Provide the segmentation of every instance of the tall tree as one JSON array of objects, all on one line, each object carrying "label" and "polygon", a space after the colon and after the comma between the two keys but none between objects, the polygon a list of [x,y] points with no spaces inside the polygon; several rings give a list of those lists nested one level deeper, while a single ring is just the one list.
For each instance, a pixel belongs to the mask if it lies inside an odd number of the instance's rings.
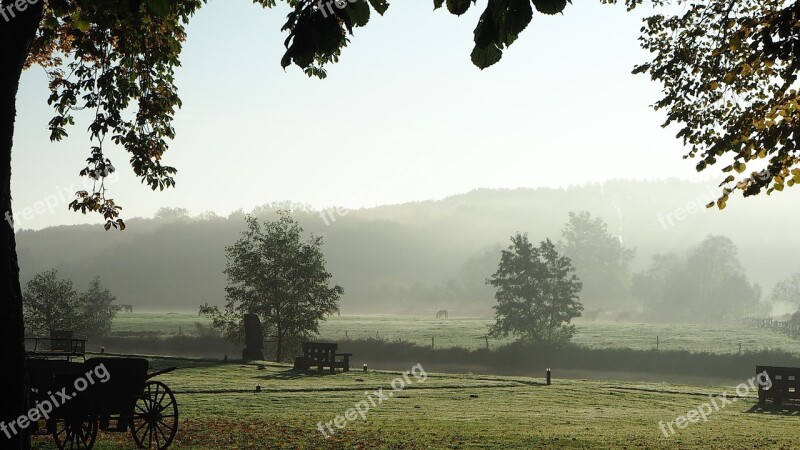
[{"label": "tall tree", "polygon": [[630,278],[630,265],[635,255],[634,249],[624,247],[619,237],[611,234],[608,230],[608,225],[600,218],[593,218],[588,211],[569,212],[569,219],[562,229],[562,239],[559,244],[559,250],[571,260],[584,287],[582,303],[588,307],[617,311],[627,309]]},{"label": "tall tree", "polygon": [[[49,73],[51,94],[47,102],[55,108],[55,115],[49,124],[52,141],[66,137],[68,126],[74,124],[73,111],[85,109],[94,113],[89,129],[92,142],[88,162],[79,173],[96,181],[92,190],[78,192],[70,206],[76,211],[99,213],[104,219],[106,228],[125,228],[119,216],[120,207],[107,195],[103,180],[116,169],[104,152],[109,142],[123,147],[130,155],[130,164],[135,174],[152,189],[164,189],[175,185],[175,169],[162,164],[162,157],[175,133],[172,127],[174,112],[181,105],[174,82],[174,68],[178,66],[187,22],[205,0],[137,0],[118,2],[103,0],[42,0],[36,1],[0,0],[0,107],[0,212],[11,215],[11,155],[16,112],[16,98],[22,70],[38,64]],[[317,0],[284,1],[293,8],[283,29],[289,33],[285,55],[281,62],[285,67],[293,62],[302,67],[309,76],[325,77],[324,64],[338,60],[341,50],[348,42],[347,33],[368,23],[371,8],[382,15],[389,6],[386,0],[347,2],[342,9],[328,1],[329,14],[321,14]],[[22,299],[13,227],[5,227],[0,234],[0,309],[0,358],[8,364],[0,374],[0,382],[9,392],[8,400],[0,403],[0,421],[13,421],[27,410]],[[28,436],[23,433],[3,443],[4,448],[21,449],[28,446]],[[268,8],[276,6],[276,0],[254,0],[259,6]]]},{"label": "tall tree", "polygon": [[83,312],[82,316],[85,323],[86,334],[88,338],[104,337],[110,333],[113,320],[117,313],[118,308],[115,304],[116,298],[109,290],[102,285],[99,277],[95,277],[91,282],[88,291],[81,294],[81,301],[83,308]]},{"label": "tall tree", "polygon": [[23,296],[26,328],[29,333],[36,335],[48,335],[55,330],[71,330],[81,334],[86,332],[85,322],[83,316],[84,308],[80,297],[74,289],[71,281],[58,278],[57,270],[52,269],[35,275],[27,284]]},{"label": "tall tree", "polygon": [[535,247],[530,243],[526,234],[518,233],[511,238],[511,243],[507,250],[503,250],[497,272],[486,282],[497,289],[495,296],[496,323],[492,325],[490,332],[493,336],[504,337],[512,334],[525,341],[537,344],[558,344],[568,342],[574,334],[574,325],[569,325],[572,319],[580,316],[583,308],[579,300],[579,295],[582,285],[574,271],[569,258],[559,255],[554,245],[549,239],[542,242],[539,247]]},{"label": "tall tree", "polygon": [[319,322],[338,310],[338,301],[344,291],[339,285],[330,286],[332,275],[326,271],[321,237],[311,235],[306,243],[302,239],[303,230],[293,219],[288,211],[278,211],[278,219],[260,224],[257,218],[248,215],[246,219],[247,229],[235,244],[226,248],[227,264],[225,271],[228,281],[226,288],[227,302],[223,312],[216,306],[203,305],[199,310],[213,319],[213,324],[231,338],[240,339],[243,314],[258,314],[268,334],[274,335],[276,339],[276,360],[282,361],[288,349],[295,349],[300,342],[319,332]]}]

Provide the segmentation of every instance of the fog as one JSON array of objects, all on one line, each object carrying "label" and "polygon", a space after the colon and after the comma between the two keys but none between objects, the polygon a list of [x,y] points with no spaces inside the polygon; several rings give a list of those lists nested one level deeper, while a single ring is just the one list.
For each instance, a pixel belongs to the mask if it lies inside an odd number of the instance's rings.
[{"label": "fog", "polygon": [[[534,244],[546,238],[559,242],[570,212],[586,211],[607,224],[608,233],[618,239],[622,247],[635,252],[625,273],[621,274],[619,302],[599,298],[588,279],[581,297],[586,312],[601,309],[610,320],[625,310],[633,321],[720,321],[770,313],[767,303],[774,285],[800,268],[793,260],[800,249],[800,238],[796,235],[797,197],[789,192],[758,200],[734,198],[724,211],[704,208],[720,192],[710,185],[673,180],[659,181],[616,181],[557,189],[477,190],[444,199],[355,210],[341,208],[316,211],[303,206],[302,199],[259,207],[252,214],[272,218],[276,209],[289,207],[305,232],[323,236],[328,269],[345,291],[340,303],[343,314],[386,313],[430,315],[442,307],[459,316],[493,317],[494,291],[484,282],[497,268],[501,251],[515,232],[527,232]],[[196,312],[201,303],[222,305],[225,301],[224,248],[236,241],[244,227],[244,210],[222,217],[209,213],[194,217],[177,208],[163,210],[153,218],[130,218],[126,232],[105,232],[97,225],[62,226],[18,232],[19,257],[23,284],[39,271],[55,268],[82,290],[95,275],[116,295],[119,303],[134,305],[139,310]],[[676,261],[709,251],[697,248],[709,235],[728,238],[738,252],[742,282],[758,301],[737,303],[724,293],[718,304],[708,301],[708,307],[733,309],[724,317],[696,315],[660,317],[659,308],[666,312],[692,300],[690,293],[674,294],[674,298],[664,298],[642,286],[642,277],[653,274],[654,256],[672,254]],[[671,274],[684,286],[699,282],[691,277],[692,269]],[[793,311],[792,306],[780,303],[771,306],[774,315]],[[579,276],[586,268],[575,262]]]}]

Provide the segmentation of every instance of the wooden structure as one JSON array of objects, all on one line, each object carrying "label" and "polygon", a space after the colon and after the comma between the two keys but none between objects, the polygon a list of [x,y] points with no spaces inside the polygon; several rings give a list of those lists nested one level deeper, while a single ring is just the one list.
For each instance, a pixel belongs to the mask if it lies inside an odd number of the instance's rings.
[{"label": "wooden structure", "polygon": [[771,382],[771,386],[767,386],[759,385],[758,398],[759,396],[759,404],[764,405],[767,398],[770,398],[775,406],[779,407],[784,400],[795,400],[800,399],[800,368],[764,366],[756,366],[756,374],[766,373]]},{"label": "wooden structure", "polygon": [[296,368],[306,370],[312,367],[316,366],[318,371],[322,372],[326,366],[332,374],[336,368],[342,368],[344,372],[349,372],[352,353],[337,353],[338,343],[307,342],[303,342],[303,356],[301,360],[297,361]]},{"label": "wooden structure", "polygon": [[[38,340],[33,350],[27,350],[27,359],[31,404],[42,404],[49,402],[53,407],[48,416],[30,425],[31,433],[52,435],[57,449],[92,449],[99,430],[114,432],[130,432],[137,448],[162,450],[169,447],[177,433],[178,423],[178,406],[174,394],[164,382],[152,380],[156,376],[173,371],[174,367],[149,374],[149,360],[141,358],[91,358],[82,362],[71,361],[71,356],[74,352],[56,344],[44,351],[37,351]],[[54,392],[67,392],[70,398],[53,405]]]},{"label": "wooden structure", "polygon": [[70,361],[74,358],[84,358],[85,354],[86,340],[82,339],[73,339],[73,332],[59,330],[50,332],[50,338],[25,338],[25,343],[27,352],[42,357],[49,357],[62,358]]}]

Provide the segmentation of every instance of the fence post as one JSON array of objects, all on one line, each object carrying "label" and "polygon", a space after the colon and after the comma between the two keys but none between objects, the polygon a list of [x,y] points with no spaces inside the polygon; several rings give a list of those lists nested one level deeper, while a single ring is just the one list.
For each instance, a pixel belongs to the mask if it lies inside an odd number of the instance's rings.
[{"label": "fence post", "polygon": [[431,346],[433,350],[435,347],[435,337],[432,336],[431,339]]},{"label": "fence post", "polygon": [[486,349],[488,350],[489,348],[488,335],[487,335],[485,336],[484,336],[486,344]]},{"label": "fence post", "polygon": [[659,348],[659,335],[657,335],[657,351]]},{"label": "fence post", "polygon": [[347,329],[346,331],[345,329],[345,339],[348,340],[349,340],[348,333]]}]

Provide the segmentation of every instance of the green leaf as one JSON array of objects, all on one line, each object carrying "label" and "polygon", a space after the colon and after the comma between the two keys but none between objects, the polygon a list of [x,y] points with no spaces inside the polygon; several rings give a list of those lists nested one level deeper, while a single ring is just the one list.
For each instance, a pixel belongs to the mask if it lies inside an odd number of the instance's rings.
[{"label": "green leaf", "polygon": [[447,9],[451,13],[459,16],[463,14],[468,10],[472,3],[472,0],[446,0]]},{"label": "green leaf", "polygon": [[390,6],[388,0],[369,0],[369,4],[381,15],[382,15],[387,11],[389,6]]},{"label": "green leaf", "polygon": [[485,48],[475,47],[471,55],[472,62],[481,69],[484,69],[500,61],[502,57],[502,51],[496,45],[492,44]]},{"label": "green leaf", "polygon": [[359,0],[354,3],[349,4],[346,11],[350,17],[354,26],[361,27],[365,26],[368,22],[370,18],[370,8],[368,3],[361,0]]},{"label": "green leaf", "polygon": [[499,30],[496,23],[494,22],[491,10],[491,6],[489,5],[481,16],[477,25],[474,31],[474,41],[477,47],[484,49],[498,40],[499,34]]},{"label": "green leaf", "polygon": [[510,0],[508,6],[508,10],[505,16],[505,29],[508,34],[514,35],[518,35],[528,26],[532,19],[533,13],[530,0]]},{"label": "green leaf", "polygon": [[565,9],[568,0],[532,0],[535,6],[538,11],[544,14],[552,15],[560,13]]},{"label": "green leaf", "polygon": [[169,12],[169,0],[146,0],[146,4],[148,9],[155,14],[160,17],[165,17]]}]

